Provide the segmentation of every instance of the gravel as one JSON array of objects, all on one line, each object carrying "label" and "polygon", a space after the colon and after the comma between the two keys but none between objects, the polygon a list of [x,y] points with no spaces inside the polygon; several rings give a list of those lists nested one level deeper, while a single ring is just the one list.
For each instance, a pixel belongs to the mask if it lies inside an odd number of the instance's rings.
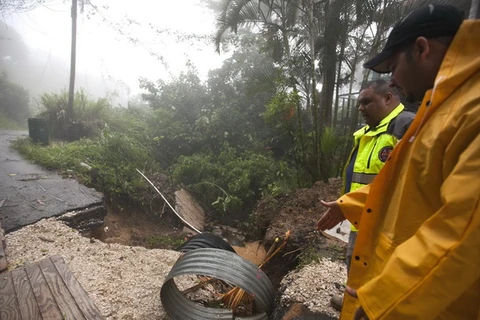
[{"label": "gravel", "polygon": [[[8,264],[9,270],[38,261],[47,256],[58,254],[63,257],[72,272],[93,300],[106,319],[142,320],[167,319],[160,302],[159,292],[162,284],[169,271],[181,254],[174,251],[103,243],[97,240],[83,237],[79,232],[52,218],[41,221],[6,235]],[[286,307],[293,303],[301,303],[314,312],[321,312],[338,317],[338,313],[329,304],[330,297],[341,292],[336,288],[335,283],[344,284],[346,280],[346,271],[343,263],[331,261],[325,259],[317,263],[289,273],[282,281],[280,290],[284,292],[281,298],[282,305]]]},{"label": "gravel", "polygon": [[54,219],[47,219],[6,235],[7,249],[7,257],[10,270],[23,265],[35,262],[47,256],[58,254],[63,257],[72,272],[93,300],[100,311],[107,319],[165,319],[165,314],[160,303],[159,292],[164,279],[180,255],[180,253],[174,251],[157,249],[151,250],[141,247],[134,247],[115,244],[108,244],[81,236],[77,231]]},{"label": "gravel", "polygon": [[336,287],[345,284],[346,280],[346,268],[345,264],[337,261],[333,261],[323,258],[320,262],[311,264],[304,267],[299,270],[293,271],[286,275],[281,283],[280,288],[283,293],[280,300],[282,305],[287,307],[295,303],[300,303],[307,307],[310,311],[327,314],[335,317],[339,317],[340,313],[330,306],[330,298],[334,295],[342,295],[341,291]]}]

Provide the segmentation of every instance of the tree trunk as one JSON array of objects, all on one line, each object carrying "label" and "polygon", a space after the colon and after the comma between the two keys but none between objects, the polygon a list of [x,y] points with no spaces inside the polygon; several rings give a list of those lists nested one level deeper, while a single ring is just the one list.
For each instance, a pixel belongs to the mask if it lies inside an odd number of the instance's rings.
[{"label": "tree trunk", "polygon": [[311,103],[312,103],[311,108],[314,134],[313,135],[313,153],[312,158],[314,167],[312,171],[315,173],[313,177],[313,181],[317,181],[319,177],[320,169],[320,156],[319,151],[320,135],[318,115],[318,104],[316,84],[316,79],[315,60],[316,56],[315,49],[315,35],[316,37],[314,18],[313,14],[315,5],[314,0],[310,0],[309,3],[308,18],[309,30],[310,62],[311,86],[311,96],[312,94]]},{"label": "tree trunk", "polygon": [[322,129],[326,126],[331,126],[333,97],[335,86],[336,64],[337,58],[336,53],[336,49],[338,37],[338,31],[341,27],[340,18],[340,14],[343,3],[343,0],[330,0],[326,7],[328,7],[327,14],[327,21],[324,34],[325,40],[325,47],[324,58],[322,62],[324,73],[324,78],[322,90],[322,99],[321,103],[322,111]]},{"label": "tree trunk", "polygon": [[472,0],[469,14],[469,19],[473,19],[471,20],[477,19],[478,16],[479,0]]},{"label": "tree trunk", "polygon": [[337,124],[338,117],[339,101],[339,97],[341,85],[340,80],[341,76],[342,62],[345,58],[344,57],[345,50],[348,34],[348,29],[349,15],[346,11],[343,21],[344,28],[342,29],[342,33],[341,46],[340,53],[338,57],[338,61],[336,81],[336,93],[334,109],[333,116],[333,127],[336,128]]},{"label": "tree trunk", "polygon": [[72,0],[71,16],[72,18],[72,29],[71,52],[71,56],[70,75],[69,92],[67,110],[66,109],[67,117],[67,122],[72,123],[74,119],[74,111],[73,106],[74,102],[75,78],[76,56],[76,46],[77,24],[77,0]]}]

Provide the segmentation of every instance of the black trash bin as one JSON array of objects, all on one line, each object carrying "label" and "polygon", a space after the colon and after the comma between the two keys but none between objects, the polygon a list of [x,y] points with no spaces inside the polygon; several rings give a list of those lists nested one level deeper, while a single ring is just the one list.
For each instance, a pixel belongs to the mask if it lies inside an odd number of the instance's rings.
[{"label": "black trash bin", "polygon": [[49,134],[48,121],[47,119],[35,118],[29,118],[28,120],[29,136],[35,144],[36,143],[41,143],[47,145],[49,142]]}]

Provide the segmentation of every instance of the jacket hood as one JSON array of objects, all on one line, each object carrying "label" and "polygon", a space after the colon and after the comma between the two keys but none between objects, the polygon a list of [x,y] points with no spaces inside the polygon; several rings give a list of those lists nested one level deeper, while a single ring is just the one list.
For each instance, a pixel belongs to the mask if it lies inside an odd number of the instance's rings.
[{"label": "jacket hood", "polygon": [[431,104],[439,105],[459,87],[462,83],[480,70],[480,20],[465,20],[454,38],[443,60],[435,81],[434,88],[425,95],[424,99],[428,98]]},{"label": "jacket hood", "polygon": [[480,32],[480,20],[465,20],[460,27],[446,53],[436,77],[433,89],[428,90],[423,99],[421,106],[427,106],[429,109],[422,111],[420,107],[417,116],[422,116],[419,125],[412,125],[411,129],[415,128],[415,133],[408,139],[412,143],[425,122],[440,105],[464,82],[480,70]]}]

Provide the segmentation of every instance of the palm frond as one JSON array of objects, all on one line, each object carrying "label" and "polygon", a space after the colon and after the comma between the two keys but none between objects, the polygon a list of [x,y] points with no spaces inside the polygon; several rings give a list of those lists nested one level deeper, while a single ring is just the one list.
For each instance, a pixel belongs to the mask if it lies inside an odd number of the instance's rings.
[{"label": "palm frond", "polygon": [[218,29],[215,38],[215,43],[218,51],[221,49],[219,48],[223,34],[228,30],[237,33],[238,27],[250,23],[260,22],[258,1],[248,0],[226,0],[223,4],[222,8],[217,18]]},{"label": "palm frond", "polygon": [[251,84],[248,89],[248,94],[252,94],[261,92],[265,92],[275,89],[271,86],[278,80],[279,76],[279,70],[271,65],[265,65],[264,67],[253,70],[250,81]]},{"label": "palm frond", "polygon": [[285,27],[290,28],[294,27],[297,24],[300,13],[301,14],[300,10],[301,6],[301,0],[294,0],[287,2],[286,10],[284,19],[285,21]]},{"label": "palm frond", "polygon": [[[383,21],[383,28],[388,29],[405,16],[409,13],[421,7],[431,4],[432,2],[431,0],[416,0],[400,1],[396,0],[390,5],[385,7],[383,11],[384,18]],[[433,3],[438,4],[451,5],[456,7],[465,12],[468,12],[471,2],[470,0],[437,0]]]},{"label": "palm frond", "polygon": [[284,47],[282,35],[280,30],[280,26],[273,24],[267,24],[262,29],[261,34],[266,40],[265,46],[270,52],[271,50],[272,57],[275,62],[279,62],[282,58],[284,53]]}]

